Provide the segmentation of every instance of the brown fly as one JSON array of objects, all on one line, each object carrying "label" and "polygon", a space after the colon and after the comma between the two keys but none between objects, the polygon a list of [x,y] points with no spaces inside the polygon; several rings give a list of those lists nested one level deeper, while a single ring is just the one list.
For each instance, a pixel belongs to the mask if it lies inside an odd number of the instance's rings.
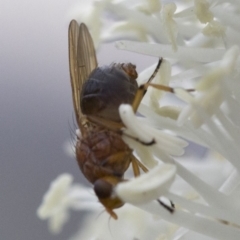
[{"label": "brown fly", "polygon": [[[132,154],[132,150],[128,146],[122,139],[120,129],[124,126],[120,118],[118,110],[120,104],[125,103],[132,104],[135,113],[146,91],[147,85],[139,88],[136,81],[138,75],[136,71],[136,67],[131,63],[123,64],[113,64],[109,66],[98,67],[98,65],[93,41],[88,29],[84,23],[79,25],[75,20],[72,20],[69,26],[69,58],[71,81],[72,93],[74,109],[78,126],[82,135],[78,137],[76,145],[76,159],[81,170],[84,175],[94,186],[94,190],[99,200],[103,205],[108,213],[116,220],[117,216],[113,209],[121,207],[124,203],[116,196],[113,196],[113,189],[120,182],[125,181],[123,177],[130,164],[132,164],[134,175],[137,176],[140,174],[140,168],[146,172],[146,167]],[[160,60],[155,71],[148,81],[149,82],[154,78],[161,64]]]}]

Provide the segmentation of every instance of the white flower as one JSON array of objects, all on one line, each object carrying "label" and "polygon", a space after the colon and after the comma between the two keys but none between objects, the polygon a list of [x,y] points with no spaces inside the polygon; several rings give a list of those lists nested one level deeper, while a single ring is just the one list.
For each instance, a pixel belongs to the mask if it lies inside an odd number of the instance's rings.
[{"label": "white flower", "polygon": [[49,228],[52,233],[59,233],[61,230],[63,225],[68,221],[70,209],[78,210],[87,209],[94,210],[94,206],[95,206],[97,202],[95,198],[93,198],[93,192],[89,189],[80,185],[72,185],[73,177],[69,174],[64,173],[57,177],[51,184],[49,189],[44,196],[42,204],[38,207],[37,214],[39,218],[44,220],[49,219]]},{"label": "white flower", "polygon": [[176,10],[177,7],[176,6],[174,3],[164,4],[162,11],[161,12],[162,16],[162,20],[165,31],[167,34],[169,41],[172,45],[174,51],[177,51],[177,45],[176,41],[177,35],[177,24],[175,20],[174,19],[174,14]]},{"label": "white flower", "polygon": [[208,1],[204,0],[195,0],[194,3],[194,12],[197,17],[198,18],[200,22],[205,23],[209,22],[213,20],[213,15],[209,8],[210,8],[210,5]]},{"label": "white flower", "polygon": [[[239,159],[240,153],[239,143],[240,139],[240,60],[239,56],[240,38],[240,5],[238,1],[212,1],[208,0],[176,1],[171,4],[162,4],[158,1],[135,0],[103,0],[95,3],[97,15],[89,11],[86,24],[92,27],[97,17],[104,16],[107,12],[108,20],[101,19],[101,24],[94,25],[92,33],[100,33],[96,38],[106,41],[119,40],[116,44],[117,48],[140,53],[164,59],[159,72],[154,80],[154,83],[173,86],[175,94],[184,101],[176,104],[167,103],[163,106],[162,102],[167,96],[156,89],[149,89],[138,110],[142,117],[134,115],[130,105],[121,105],[119,111],[125,126],[123,130],[123,139],[134,151],[134,153],[150,171],[126,183],[118,184],[112,193],[128,203],[116,211],[119,217],[118,221],[112,221],[109,230],[107,222],[109,217],[104,212],[97,221],[93,221],[95,214],[89,213],[84,228],[79,231],[73,239],[168,239],[176,240],[186,239],[227,239],[240,240],[240,204],[239,200],[240,192],[240,163]],[[44,206],[50,206],[39,212],[42,219],[50,218],[54,222],[55,217],[59,213],[61,225],[65,220],[72,201],[69,192],[68,182],[58,195],[56,202],[56,210],[46,196]],[[203,146],[208,153],[200,159],[197,154],[185,155],[178,159],[187,145],[187,141]],[[139,75],[139,84],[143,84],[146,79],[151,75],[155,66],[151,67]],[[168,207],[170,199],[176,207],[172,213],[160,204],[164,202]],[[79,198],[83,197],[85,193],[77,191]],[[183,89],[195,88],[194,93]],[[123,41],[122,39],[135,40],[139,41]],[[160,197],[161,202],[155,200]],[[104,28],[106,21],[108,25]]]}]

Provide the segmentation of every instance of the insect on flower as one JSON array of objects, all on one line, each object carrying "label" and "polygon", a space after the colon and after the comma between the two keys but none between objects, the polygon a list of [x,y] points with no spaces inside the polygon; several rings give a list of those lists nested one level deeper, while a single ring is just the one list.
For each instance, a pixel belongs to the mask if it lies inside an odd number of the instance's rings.
[{"label": "insect on flower", "polygon": [[[121,128],[124,127],[118,111],[120,104],[125,103],[132,104],[135,113],[147,89],[143,87],[138,88],[136,80],[138,75],[136,71],[136,67],[130,63],[123,64],[121,63],[108,66],[98,67],[96,55],[92,38],[84,22],[79,26],[75,20],[71,20],[69,27],[69,58],[71,81],[72,93],[74,109],[78,126],[82,135],[78,137],[76,145],[76,159],[81,170],[84,175],[94,186],[94,190],[99,200],[103,205],[108,213],[116,220],[117,216],[113,209],[121,207],[124,203],[117,196],[113,196],[113,190],[116,185],[124,180],[123,176],[131,163],[135,177],[140,174],[140,167],[145,173],[148,169],[132,154],[132,150],[128,146],[121,138]],[[158,64],[153,74],[148,81],[149,82],[154,78],[161,64],[161,59]]]}]

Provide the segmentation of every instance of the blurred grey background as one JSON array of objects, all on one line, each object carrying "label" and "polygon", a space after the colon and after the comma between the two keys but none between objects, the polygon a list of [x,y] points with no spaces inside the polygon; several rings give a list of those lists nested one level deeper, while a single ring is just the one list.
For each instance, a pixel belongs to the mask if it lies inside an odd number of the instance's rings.
[{"label": "blurred grey background", "polygon": [[[70,221],[66,224],[62,233],[56,236],[51,235],[48,231],[47,222],[39,220],[36,215],[36,210],[42,201],[42,197],[47,190],[51,181],[64,171],[74,175],[74,181],[88,184],[81,174],[74,159],[68,156],[64,151],[63,145],[71,139],[69,124],[73,129],[73,113],[68,66],[67,31],[70,18],[67,11],[82,0],[67,0],[56,1],[36,0],[0,0],[0,7],[0,217],[0,240],[37,240],[66,239],[76,231],[83,216],[83,213],[73,213]],[[102,46],[98,53],[99,65],[115,62],[132,62],[137,64],[138,71],[156,62],[156,59],[136,54],[116,50],[113,44]]]}]

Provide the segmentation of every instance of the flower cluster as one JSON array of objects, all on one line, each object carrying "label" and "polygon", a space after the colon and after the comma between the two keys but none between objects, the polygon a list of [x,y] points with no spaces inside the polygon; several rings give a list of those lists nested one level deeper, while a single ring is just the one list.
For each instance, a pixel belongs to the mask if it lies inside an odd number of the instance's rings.
[{"label": "flower cluster", "polygon": [[[135,154],[150,171],[135,179],[119,184],[114,193],[128,204],[116,211],[120,220],[112,222],[109,231],[108,224],[108,216],[105,212],[98,219],[94,220],[99,212],[93,202],[88,202],[87,208],[93,209],[85,220],[84,227],[71,239],[170,239],[174,240],[187,239],[227,239],[236,240],[240,239],[239,197],[240,169],[240,149],[238,145],[240,141],[240,60],[239,56],[240,38],[240,3],[236,1],[194,0],[163,3],[158,0],[103,0],[95,2],[93,7],[84,16],[80,13],[78,19],[87,23],[97,44],[101,41],[116,41],[117,48],[157,57],[163,59],[161,67],[153,82],[157,84],[170,85],[176,95],[182,102],[176,105],[168,104],[162,106],[161,101],[165,96],[162,91],[150,87],[138,110],[141,116],[135,116],[130,105],[121,105],[119,111],[125,127],[123,137],[124,141],[133,149]],[[75,189],[73,195],[70,182],[63,184],[58,179],[53,183],[38,212],[41,219],[49,218],[52,230],[60,230],[68,215],[68,210],[77,205],[79,210],[87,206],[81,200],[87,196],[86,190]],[[179,158],[188,142],[193,142],[209,150],[201,160],[186,156]],[[140,73],[138,81],[140,85],[152,74],[155,65]],[[160,197],[167,205],[171,199],[176,208],[172,214],[155,200]],[[148,146],[141,143],[154,141],[154,145]],[[190,88],[195,90],[190,92]]]}]

